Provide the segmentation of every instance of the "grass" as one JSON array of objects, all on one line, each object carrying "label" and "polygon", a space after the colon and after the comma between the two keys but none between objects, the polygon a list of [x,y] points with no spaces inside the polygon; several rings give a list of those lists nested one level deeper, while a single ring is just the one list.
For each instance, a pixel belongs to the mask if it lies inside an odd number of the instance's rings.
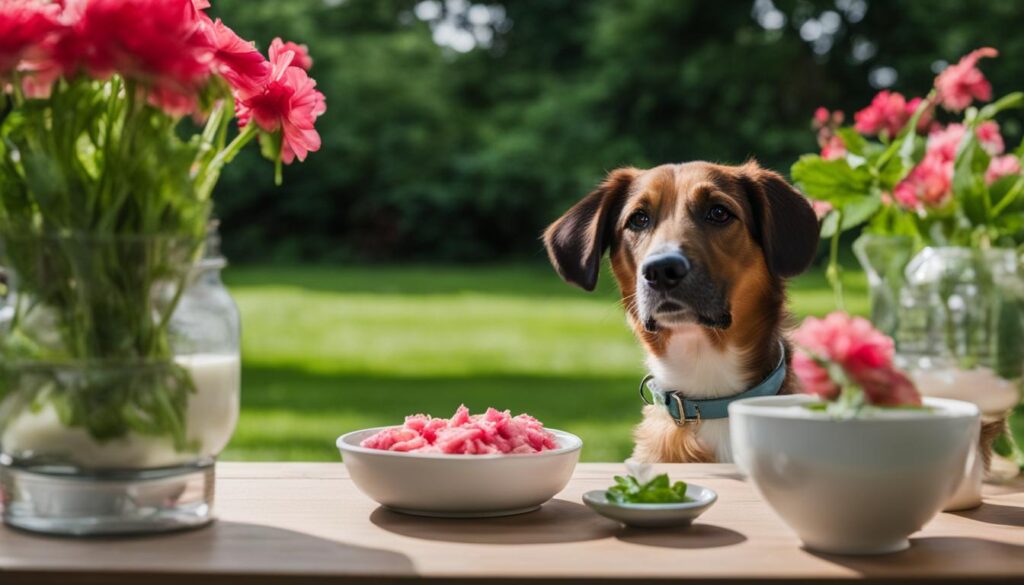
[{"label": "grass", "polygon": [[[490,406],[530,412],[552,427],[569,430],[584,438],[584,460],[623,460],[631,450],[630,428],[638,421],[640,404],[635,389],[644,372],[641,353],[627,328],[610,278],[605,275],[597,292],[589,295],[564,284],[545,266],[508,265],[488,267],[246,267],[229,269],[225,277],[243,314],[243,410],[239,427],[223,458],[231,460],[338,460],[333,440],[345,431],[400,422],[405,414],[421,412],[447,416],[462,402],[475,411]],[[797,315],[821,315],[833,309],[833,297],[821,272],[813,272],[791,282],[791,308]],[[863,275],[850,272],[846,277],[848,310],[862,313],[867,310]]]}]

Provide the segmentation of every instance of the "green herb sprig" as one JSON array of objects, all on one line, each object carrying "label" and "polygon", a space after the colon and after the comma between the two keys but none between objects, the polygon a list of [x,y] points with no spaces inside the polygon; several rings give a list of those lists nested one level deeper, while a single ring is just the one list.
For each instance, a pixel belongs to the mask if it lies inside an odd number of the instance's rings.
[{"label": "green herb sprig", "polygon": [[622,504],[630,503],[637,504],[655,504],[680,503],[692,501],[692,499],[686,496],[687,486],[683,481],[670,482],[668,474],[661,474],[646,483],[641,483],[632,475],[614,477],[616,484],[607,490],[606,497],[610,501]]}]

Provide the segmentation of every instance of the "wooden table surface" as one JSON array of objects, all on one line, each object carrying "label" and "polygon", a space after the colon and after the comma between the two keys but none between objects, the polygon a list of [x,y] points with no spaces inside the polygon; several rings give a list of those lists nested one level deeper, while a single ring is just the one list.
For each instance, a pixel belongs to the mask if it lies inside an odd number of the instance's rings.
[{"label": "wooden table surface", "polygon": [[218,469],[217,504],[220,520],[207,529],[141,538],[72,539],[43,537],[0,528],[0,584],[25,583],[199,584],[210,583],[379,583],[426,577],[440,582],[493,580],[519,584],[530,578],[536,582],[670,579],[717,584],[759,579],[781,582],[821,582],[862,578],[891,583],[929,578],[968,583],[995,582],[1024,583],[1024,483],[986,487],[985,506],[971,512],[940,515],[913,538],[910,550],[886,557],[841,557],[807,552],[730,465],[660,465],[674,477],[706,485],[720,492],[719,502],[690,529],[655,531],[628,530],[594,514],[579,501],[584,490],[606,487],[622,465],[581,463],[570,486],[539,511],[515,517],[483,520],[449,520],[416,518],[385,511],[356,490],[342,464],[268,463],[221,463]]}]

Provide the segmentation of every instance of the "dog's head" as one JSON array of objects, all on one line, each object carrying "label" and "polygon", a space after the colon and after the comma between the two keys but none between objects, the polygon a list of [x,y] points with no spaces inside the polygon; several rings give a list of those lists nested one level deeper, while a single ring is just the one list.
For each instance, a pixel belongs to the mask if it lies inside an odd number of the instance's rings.
[{"label": "dog's head", "polygon": [[780,176],[753,163],[735,167],[698,162],[663,166],[647,170],[628,168],[613,171],[601,185],[545,230],[544,239],[552,264],[564,279],[589,291],[595,288],[604,251],[609,251],[614,272],[631,315],[648,332],[689,323],[717,329],[729,329],[738,305],[744,305],[754,315],[761,298],[781,298],[782,280],[803,272],[813,260],[818,242],[818,221],[808,201]]}]

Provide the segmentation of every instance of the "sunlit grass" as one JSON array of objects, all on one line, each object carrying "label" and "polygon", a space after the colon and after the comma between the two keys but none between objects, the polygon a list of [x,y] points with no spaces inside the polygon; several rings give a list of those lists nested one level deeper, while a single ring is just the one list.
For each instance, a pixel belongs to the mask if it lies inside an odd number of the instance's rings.
[{"label": "sunlit grass", "polygon": [[[231,268],[227,280],[243,313],[243,414],[225,459],[337,460],[334,438],[349,430],[395,423],[414,411],[448,416],[462,401],[476,411],[490,405],[534,414],[551,426],[575,432],[585,439],[585,460],[619,460],[631,450],[630,428],[640,417],[636,386],[643,374],[642,355],[625,324],[611,280],[605,277],[597,293],[588,294],[565,285],[545,266],[497,266],[493,267]],[[791,309],[797,316],[824,314],[834,308],[834,297],[820,271],[796,279],[790,287]],[[862,274],[848,271],[846,303],[850,311],[862,313],[868,308]]]}]

